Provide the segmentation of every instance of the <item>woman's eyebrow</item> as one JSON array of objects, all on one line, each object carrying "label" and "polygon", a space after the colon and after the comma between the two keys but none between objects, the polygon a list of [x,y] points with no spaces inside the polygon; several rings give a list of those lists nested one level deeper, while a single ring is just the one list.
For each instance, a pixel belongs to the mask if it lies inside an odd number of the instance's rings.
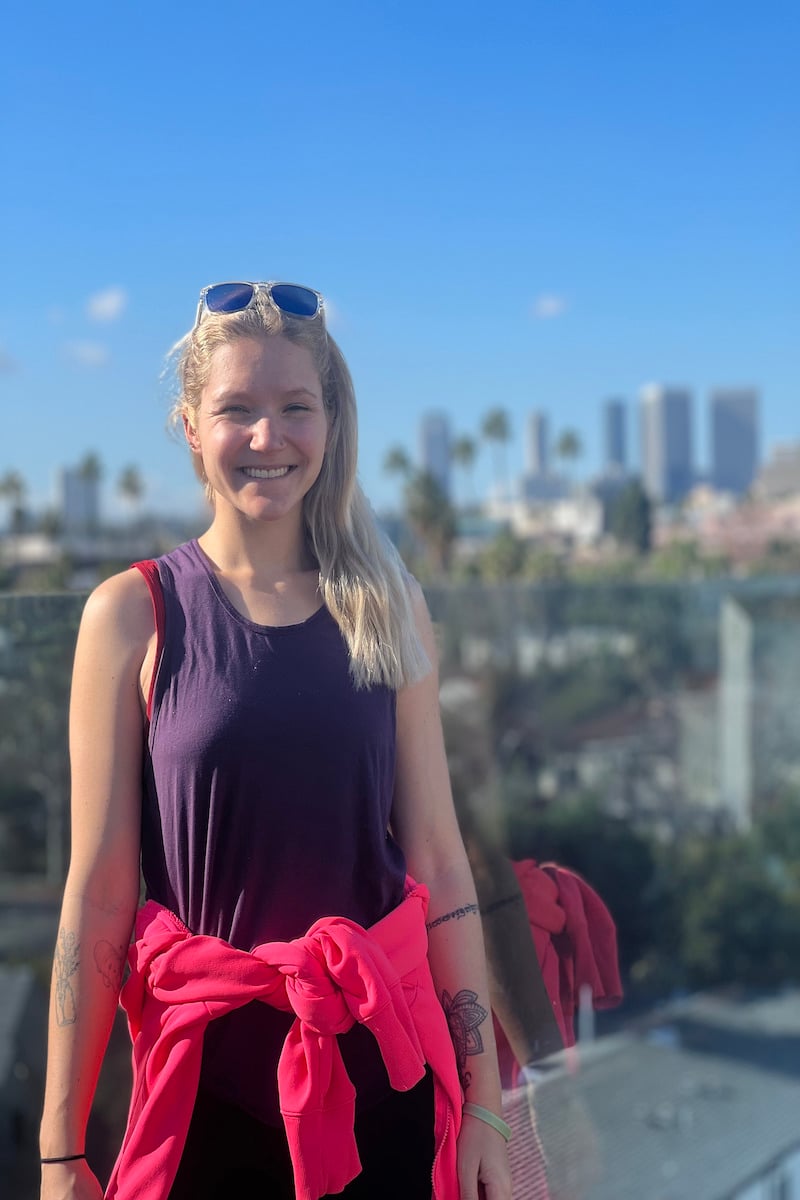
[{"label": "woman's eyebrow", "polygon": [[285,398],[289,398],[295,396],[307,396],[316,399],[320,399],[320,393],[304,387],[300,387],[298,388],[290,389],[280,394]]},{"label": "woman's eyebrow", "polygon": [[[258,388],[253,390],[238,388],[227,390],[223,388],[209,397],[209,403],[213,405],[235,401],[245,401],[250,402],[259,395]],[[321,399],[320,394],[308,388],[302,387],[296,387],[275,393],[283,400],[299,397],[306,397],[317,400]]]}]

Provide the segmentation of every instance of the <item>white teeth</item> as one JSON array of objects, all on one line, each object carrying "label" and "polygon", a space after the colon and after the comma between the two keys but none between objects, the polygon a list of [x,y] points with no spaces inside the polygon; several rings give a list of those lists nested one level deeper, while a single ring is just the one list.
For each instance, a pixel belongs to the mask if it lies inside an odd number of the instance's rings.
[{"label": "white teeth", "polygon": [[289,473],[291,467],[282,467],[271,469],[264,469],[252,467],[245,467],[243,470],[245,474],[252,478],[261,479],[272,479],[282,477]]}]

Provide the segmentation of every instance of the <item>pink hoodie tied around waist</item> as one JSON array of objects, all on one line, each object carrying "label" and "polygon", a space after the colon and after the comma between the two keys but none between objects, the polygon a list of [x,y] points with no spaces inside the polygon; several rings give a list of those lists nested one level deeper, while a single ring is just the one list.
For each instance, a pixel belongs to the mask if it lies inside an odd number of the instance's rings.
[{"label": "pink hoodie tied around waist", "polygon": [[171,912],[150,900],[137,915],[136,938],[128,956],[132,972],[121,993],[133,1044],[133,1090],[127,1129],[105,1200],[166,1200],[178,1169],[197,1093],[204,1031],[210,1021],[256,999],[296,1015],[278,1062],[278,1090],[299,1200],[312,1200],[341,1191],[362,1170],[354,1137],[355,1091],[342,1061],[336,1036],[361,1021],[378,1040],[392,1087],[405,1092],[421,1080],[428,1062],[434,1078],[434,1132],[436,1148],[432,1185],[433,1200],[458,1200],[456,1141],[461,1119],[461,1093],[447,1021],[435,993],[427,958],[427,888],[408,879],[404,901],[368,930],[343,917],[322,918],[299,940],[261,944],[251,952],[238,950],[220,938],[192,934]]}]

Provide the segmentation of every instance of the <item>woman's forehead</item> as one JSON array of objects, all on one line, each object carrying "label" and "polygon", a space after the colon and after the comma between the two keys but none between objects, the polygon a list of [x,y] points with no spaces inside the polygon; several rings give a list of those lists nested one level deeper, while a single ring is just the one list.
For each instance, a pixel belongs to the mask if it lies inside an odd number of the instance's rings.
[{"label": "woman's forehead", "polygon": [[205,391],[254,388],[284,391],[305,390],[321,397],[322,389],[319,375],[310,352],[307,348],[280,335],[270,337],[238,337],[218,347],[212,355]]}]

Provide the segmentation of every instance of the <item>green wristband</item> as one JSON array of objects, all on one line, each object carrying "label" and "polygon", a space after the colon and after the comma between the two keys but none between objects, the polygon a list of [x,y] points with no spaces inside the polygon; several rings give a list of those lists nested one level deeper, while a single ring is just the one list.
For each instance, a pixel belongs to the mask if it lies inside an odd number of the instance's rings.
[{"label": "green wristband", "polygon": [[510,1127],[503,1119],[484,1107],[467,1101],[463,1106],[462,1113],[473,1116],[491,1126],[501,1134],[507,1143],[511,1140],[512,1132]]}]

